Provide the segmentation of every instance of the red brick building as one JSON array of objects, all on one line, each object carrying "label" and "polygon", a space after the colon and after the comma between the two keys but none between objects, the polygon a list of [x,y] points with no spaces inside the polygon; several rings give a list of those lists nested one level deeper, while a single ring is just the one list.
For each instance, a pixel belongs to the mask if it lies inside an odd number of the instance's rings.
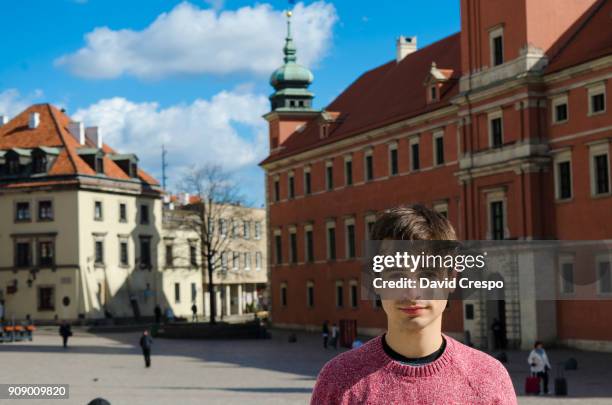
[{"label": "red brick building", "polygon": [[[462,239],[609,239],[612,235],[612,203],[610,177],[610,145],[612,138],[612,115],[608,105],[612,84],[612,0],[461,0],[461,32],[417,50],[416,38],[398,38],[396,59],[364,73],[323,110],[313,110],[308,86],[313,79],[309,71],[297,64],[291,34],[287,39],[285,64],[272,75],[272,111],[266,115],[270,129],[270,155],[261,164],[266,172],[273,322],[278,325],[317,329],[324,320],[356,319],[361,333],[375,333],[386,325],[383,312],[372,302],[359,300],[359,259],[373,214],[392,205],[420,202],[448,215]],[[519,302],[518,295],[497,306],[474,303],[452,303],[443,325],[448,332],[472,331],[477,344],[486,345],[487,323],[493,316],[501,317],[514,344],[528,347],[537,336],[585,347],[612,348],[612,327],[608,322],[612,301],[562,301],[554,303]],[[516,288],[528,281],[516,279]]]}]

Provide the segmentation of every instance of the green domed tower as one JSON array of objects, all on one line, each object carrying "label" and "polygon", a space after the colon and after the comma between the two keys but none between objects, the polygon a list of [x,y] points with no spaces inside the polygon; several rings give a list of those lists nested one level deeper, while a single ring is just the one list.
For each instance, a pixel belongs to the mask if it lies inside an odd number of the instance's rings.
[{"label": "green domed tower", "polygon": [[312,110],[312,100],[314,96],[308,89],[314,78],[309,69],[296,63],[296,50],[291,33],[291,18],[292,14],[290,10],[287,13],[287,35],[285,45],[283,49],[284,55],[284,65],[273,72],[270,78],[270,84],[274,87],[275,91],[270,97],[272,111],[308,111]]}]

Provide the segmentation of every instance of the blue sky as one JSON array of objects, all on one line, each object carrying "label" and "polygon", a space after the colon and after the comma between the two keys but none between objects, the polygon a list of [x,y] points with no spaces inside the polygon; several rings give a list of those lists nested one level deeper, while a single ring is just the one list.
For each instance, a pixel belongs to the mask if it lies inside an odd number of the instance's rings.
[{"label": "blue sky", "polygon": [[[49,102],[66,108],[69,114],[89,125],[99,125],[106,141],[120,150],[137,153],[144,168],[159,177],[160,170],[159,151],[162,142],[168,143],[170,168],[169,185],[174,188],[186,167],[212,161],[223,164],[244,181],[244,194],[256,205],[263,203],[263,175],[256,163],[267,154],[266,126],[260,115],[267,111],[268,77],[274,67],[281,64],[284,25],[281,12],[289,6],[288,1],[252,2],[235,0],[193,1],[33,0],[4,7],[0,20],[3,42],[0,63],[0,114],[13,115],[32,102]],[[298,60],[310,66],[316,78],[311,88],[316,95],[315,106],[322,108],[362,73],[393,58],[398,35],[417,35],[419,48],[459,30],[459,0],[443,0],[434,8],[429,0],[371,1],[296,2],[294,35],[298,48]]]}]

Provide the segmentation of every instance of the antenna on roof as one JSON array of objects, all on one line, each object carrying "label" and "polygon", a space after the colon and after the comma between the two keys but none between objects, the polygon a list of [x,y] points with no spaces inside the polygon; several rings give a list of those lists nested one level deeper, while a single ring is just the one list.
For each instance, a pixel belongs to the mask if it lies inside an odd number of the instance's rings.
[{"label": "antenna on roof", "polygon": [[167,151],[165,147],[165,144],[162,143],[162,188],[165,192],[166,188],[167,177],[166,174],[166,170],[168,166],[166,160]]}]

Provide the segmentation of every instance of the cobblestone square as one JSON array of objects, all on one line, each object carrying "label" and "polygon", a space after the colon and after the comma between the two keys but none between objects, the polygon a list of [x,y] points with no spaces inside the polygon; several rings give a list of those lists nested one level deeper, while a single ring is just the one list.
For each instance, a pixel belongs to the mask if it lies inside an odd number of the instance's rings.
[{"label": "cobblestone square", "polygon": [[[299,333],[297,343],[288,343],[286,331],[272,331],[273,338],[267,340],[207,341],[155,339],[151,369],[146,369],[137,343],[139,335],[135,333],[93,335],[75,331],[75,336],[70,340],[68,350],[61,347],[60,337],[49,331],[38,334],[32,342],[23,342],[0,345],[1,358],[0,379],[3,383],[70,383],[70,399],[51,403],[84,404],[96,397],[103,397],[114,405],[165,404],[299,404],[307,403],[318,372],[323,364],[337,353],[333,349],[323,350],[317,334]],[[612,390],[610,386],[612,354],[550,350],[552,365],[570,356],[577,357],[579,364],[578,371],[565,372],[569,383],[570,397],[562,399],[555,397],[519,397],[520,405],[540,404],[612,404]],[[525,352],[510,352],[508,368],[519,391],[526,375]],[[39,404],[50,401],[4,401],[0,403]]]}]

